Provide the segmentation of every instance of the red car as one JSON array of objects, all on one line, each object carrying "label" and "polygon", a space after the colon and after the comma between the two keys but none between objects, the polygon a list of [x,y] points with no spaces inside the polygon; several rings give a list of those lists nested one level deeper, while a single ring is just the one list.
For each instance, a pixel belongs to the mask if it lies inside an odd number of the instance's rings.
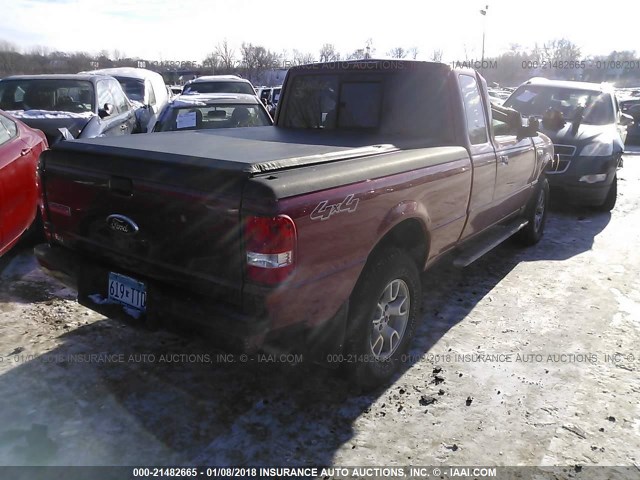
[{"label": "red car", "polygon": [[0,255],[4,254],[17,243],[21,236],[33,223],[36,217],[38,197],[38,190],[36,178],[37,161],[41,152],[48,148],[47,140],[43,133],[30,127],[0,111]]}]

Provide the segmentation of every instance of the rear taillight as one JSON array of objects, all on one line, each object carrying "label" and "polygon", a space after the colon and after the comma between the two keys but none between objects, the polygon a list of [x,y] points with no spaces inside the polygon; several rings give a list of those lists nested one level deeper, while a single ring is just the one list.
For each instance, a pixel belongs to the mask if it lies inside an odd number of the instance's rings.
[{"label": "rear taillight", "polygon": [[254,282],[269,285],[275,285],[285,280],[292,272],[294,268],[294,260],[296,244],[296,229],[293,220],[287,216],[280,215],[272,217],[249,216],[246,220],[244,232],[247,270],[247,279]]}]

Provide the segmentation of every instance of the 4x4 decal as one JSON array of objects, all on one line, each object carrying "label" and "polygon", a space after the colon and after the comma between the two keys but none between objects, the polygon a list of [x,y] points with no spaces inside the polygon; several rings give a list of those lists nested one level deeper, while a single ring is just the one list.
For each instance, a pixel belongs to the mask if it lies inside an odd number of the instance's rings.
[{"label": "4x4 decal", "polygon": [[340,213],[351,213],[356,210],[359,202],[359,198],[354,198],[354,194],[350,194],[341,202],[337,204],[328,205],[328,201],[322,201],[316,206],[310,216],[311,220],[319,220],[323,221],[328,219],[333,215]]}]

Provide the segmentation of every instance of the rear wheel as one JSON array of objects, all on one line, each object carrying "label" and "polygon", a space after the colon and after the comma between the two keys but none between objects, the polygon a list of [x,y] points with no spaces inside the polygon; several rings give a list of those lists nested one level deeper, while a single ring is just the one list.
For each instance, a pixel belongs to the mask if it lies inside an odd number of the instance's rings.
[{"label": "rear wheel", "polygon": [[536,189],[525,212],[525,218],[528,222],[527,226],[522,229],[516,234],[515,238],[520,244],[528,246],[533,245],[539,242],[543,235],[547,217],[550,193],[549,185],[546,178],[542,177],[539,181]]},{"label": "rear wheel", "polygon": [[421,292],[419,272],[415,263],[405,252],[395,249],[389,249],[378,254],[365,268],[351,298],[348,337],[346,352],[347,367],[351,378],[360,388],[367,389],[375,388],[388,382],[399,369],[402,357],[406,352],[414,335],[421,301]]},{"label": "rear wheel", "polygon": [[617,175],[615,175],[612,183],[610,187],[606,198],[603,204],[598,207],[599,210],[607,212],[611,211],[615,206],[617,198]]}]

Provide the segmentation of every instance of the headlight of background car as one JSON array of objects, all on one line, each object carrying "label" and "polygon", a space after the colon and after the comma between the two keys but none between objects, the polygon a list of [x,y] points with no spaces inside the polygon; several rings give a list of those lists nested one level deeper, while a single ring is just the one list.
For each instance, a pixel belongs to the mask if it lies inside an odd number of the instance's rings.
[{"label": "headlight of background car", "polygon": [[612,155],[613,151],[613,146],[612,142],[603,143],[601,142],[593,142],[585,146],[580,153],[580,156],[608,156]]}]

